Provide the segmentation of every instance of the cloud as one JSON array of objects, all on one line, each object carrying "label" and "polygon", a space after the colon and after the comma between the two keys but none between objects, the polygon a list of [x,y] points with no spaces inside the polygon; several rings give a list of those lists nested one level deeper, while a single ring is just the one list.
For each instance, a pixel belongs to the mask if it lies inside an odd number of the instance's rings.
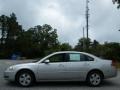
[{"label": "cloud", "polygon": [[[40,23],[41,23],[42,20],[42,24],[46,23],[51,25],[56,28],[58,28],[59,39],[63,42],[71,42],[71,40],[74,44],[74,46],[77,42],[78,38],[76,34],[82,35],[78,33],[80,33],[80,29],[78,29],[84,22],[83,16],[80,16],[74,20],[74,19],[69,18],[63,11],[60,7],[63,7],[57,2],[50,2],[52,3],[47,3],[42,9],[38,9],[39,15],[38,13],[38,17],[41,17],[39,21],[39,19],[37,20],[39,24]],[[42,8],[40,7],[38,6],[38,8]]]},{"label": "cloud", "polygon": [[[119,9],[118,11],[116,8],[117,7],[113,5],[112,1],[107,0],[103,1],[105,0],[98,0],[98,2],[92,2],[91,6],[90,4],[91,8],[91,15],[90,22],[91,28],[91,32],[95,33],[90,35],[92,36],[90,37],[94,37],[94,39],[96,39],[103,43],[103,42],[107,41],[112,42],[119,42],[119,37],[120,39],[119,35],[120,33],[118,31],[120,24],[119,25],[120,18],[119,14],[120,15]],[[94,5],[98,4],[97,5],[97,6]]]},{"label": "cloud", "polygon": [[[9,15],[11,12],[15,12],[18,18],[19,23],[22,24],[25,29],[27,29],[36,25],[50,24],[53,28],[56,28],[59,36],[59,40],[62,42],[68,42],[72,45],[75,45],[78,41],[78,39],[82,37],[82,28],[85,27],[86,23],[85,16],[85,9],[86,1],[84,0],[0,0],[0,15],[3,14]],[[89,23],[90,27],[89,28],[89,36],[91,39],[95,39],[101,42],[108,41],[117,41],[118,43],[120,36],[119,38],[120,34],[117,30],[120,28],[120,14],[119,10],[117,10],[115,5],[113,5],[112,0],[90,0],[89,6],[90,8],[90,14]]]}]

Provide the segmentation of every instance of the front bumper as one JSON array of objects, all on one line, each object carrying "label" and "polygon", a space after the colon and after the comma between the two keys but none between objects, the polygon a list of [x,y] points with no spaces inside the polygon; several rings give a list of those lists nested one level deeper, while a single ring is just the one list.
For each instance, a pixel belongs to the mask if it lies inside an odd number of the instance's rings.
[{"label": "front bumper", "polygon": [[4,79],[10,81],[15,81],[15,72],[13,71],[5,71],[4,74]]}]

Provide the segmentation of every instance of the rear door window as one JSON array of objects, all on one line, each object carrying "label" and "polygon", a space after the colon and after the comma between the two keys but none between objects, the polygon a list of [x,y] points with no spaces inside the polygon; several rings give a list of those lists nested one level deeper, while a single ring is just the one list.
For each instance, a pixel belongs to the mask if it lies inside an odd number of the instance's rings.
[{"label": "rear door window", "polygon": [[79,62],[80,60],[80,54],[69,54],[69,61],[72,62]]},{"label": "rear door window", "polygon": [[87,61],[94,61],[94,58],[91,57],[87,55],[79,53],[71,53],[69,54],[68,55],[68,61],[70,62],[74,62]]}]

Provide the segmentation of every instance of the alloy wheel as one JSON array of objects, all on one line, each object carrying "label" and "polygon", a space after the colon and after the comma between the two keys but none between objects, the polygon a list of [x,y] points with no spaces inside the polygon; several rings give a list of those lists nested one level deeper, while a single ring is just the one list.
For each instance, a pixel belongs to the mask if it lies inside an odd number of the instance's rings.
[{"label": "alloy wheel", "polygon": [[32,78],[30,74],[28,73],[24,73],[20,75],[19,78],[19,83],[23,86],[29,86],[31,83]]}]

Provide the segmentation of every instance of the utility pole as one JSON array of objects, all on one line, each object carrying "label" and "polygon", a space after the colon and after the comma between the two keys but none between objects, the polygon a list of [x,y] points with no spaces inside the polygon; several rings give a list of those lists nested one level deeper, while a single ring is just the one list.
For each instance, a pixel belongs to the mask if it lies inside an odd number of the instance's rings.
[{"label": "utility pole", "polygon": [[89,37],[89,0],[86,0],[86,25],[87,37],[87,44],[86,42],[87,46],[86,44],[87,50],[89,47],[88,41]]},{"label": "utility pole", "polygon": [[83,38],[85,38],[84,30],[84,26],[83,29]]},{"label": "utility pole", "polygon": [[85,49],[85,39],[84,30],[84,26],[83,28],[83,52]]}]

